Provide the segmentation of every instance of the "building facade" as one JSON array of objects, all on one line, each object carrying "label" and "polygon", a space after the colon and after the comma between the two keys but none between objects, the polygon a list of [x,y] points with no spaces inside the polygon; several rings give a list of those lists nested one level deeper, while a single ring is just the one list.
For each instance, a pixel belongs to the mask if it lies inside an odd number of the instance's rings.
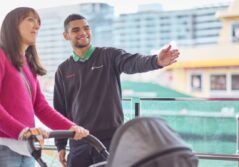
[{"label": "building facade", "polygon": [[114,42],[115,46],[122,48],[130,52],[138,52],[146,54],[150,54],[153,51],[158,49],[170,43],[174,43],[178,46],[187,46],[187,47],[203,45],[209,45],[217,43],[219,32],[222,26],[222,24],[219,19],[215,17],[216,12],[227,8],[229,4],[218,4],[216,5],[204,6],[204,7],[192,9],[171,11],[166,11],[160,10],[155,10],[155,7],[150,10],[146,8],[148,10],[140,10],[139,12],[131,14],[124,14],[120,15],[118,19],[116,19],[114,29]]},{"label": "building facade", "polygon": [[191,47],[192,48],[186,48],[184,47],[180,48],[181,56],[178,62],[170,67],[166,70],[169,78],[171,79],[171,86],[177,90],[197,97],[224,97],[228,98],[239,97],[239,33],[238,35],[239,27],[239,0],[234,0],[229,7],[229,8],[223,11],[217,12],[216,16],[222,23],[222,28],[220,31],[220,35],[216,44],[212,45]]}]

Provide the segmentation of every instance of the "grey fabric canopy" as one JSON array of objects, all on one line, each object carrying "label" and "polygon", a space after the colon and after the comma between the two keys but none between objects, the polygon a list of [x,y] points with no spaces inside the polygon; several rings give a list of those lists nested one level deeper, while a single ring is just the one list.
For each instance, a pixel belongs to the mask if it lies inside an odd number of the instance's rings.
[{"label": "grey fabric canopy", "polygon": [[107,162],[106,167],[159,167],[157,166],[166,167],[196,167],[198,163],[198,160],[191,150],[186,144],[167,124],[163,119],[157,118],[144,118],[140,117],[142,118],[137,118],[128,122],[119,128],[113,138],[110,148],[110,155]]}]

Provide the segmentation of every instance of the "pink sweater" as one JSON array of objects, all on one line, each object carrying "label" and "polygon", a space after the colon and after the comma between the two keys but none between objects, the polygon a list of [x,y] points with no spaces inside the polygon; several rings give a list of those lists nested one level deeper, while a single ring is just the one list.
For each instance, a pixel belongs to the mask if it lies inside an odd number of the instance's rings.
[{"label": "pink sweater", "polygon": [[28,80],[29,80],[32,94],[32,97],[30,96],[26,86],[25,82],[20,73],[12,64],[2,49],[0,47],[0,137],[13,138],[17,139],[21,131],[26,127],[30,127],[30,128],[35,126],[34,118],[34,114],[47,126],[52,129],[61,129],[65,130],[70,128],[73,124],[49,106],[41,91],[36,75],[32,74],[29,67],[25,61],[23,66],[23,70]]}]

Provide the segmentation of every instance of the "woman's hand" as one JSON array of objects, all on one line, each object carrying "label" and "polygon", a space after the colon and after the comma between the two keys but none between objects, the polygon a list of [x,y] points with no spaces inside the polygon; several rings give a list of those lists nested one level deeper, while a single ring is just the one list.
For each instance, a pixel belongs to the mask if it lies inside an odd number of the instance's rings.
[{"label": "woman's hand", "polygon": [[41,128],[27,128],[23,129],[19,135],[19,140],[27,140],[30,138],[28,137],[35,136],[41,146],[45,145],[44,144],[44,138],[48,138],[49,135],[47,131],[46,131]]},{"label": "woman's hand", "polygon": [[47,134],[49,133],[41,128],[26,128],[24,129],[23,129],[19,135],[19,140],[28,140],[29,137],[33,135],[42,137],[43,138],[47,138],[49,134]]},{"label": "woman's hand", "polygon": [[80,126],[75,125],[73,126],[68,130],[74,131],[75,133],[74,137],[72,138],[75,140],[79,140],[89,135],[89,131],[84,128]]}]

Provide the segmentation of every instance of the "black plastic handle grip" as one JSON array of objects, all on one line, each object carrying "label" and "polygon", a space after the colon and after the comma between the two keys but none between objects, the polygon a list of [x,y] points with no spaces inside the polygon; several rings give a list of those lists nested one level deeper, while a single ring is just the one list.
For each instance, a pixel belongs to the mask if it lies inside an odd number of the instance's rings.
[{"label": "black plastic handle grip", "polygon": [[73,138],[75,134],[75,132],[74,131],[64,130],[57,130],[49,132],[49,134],[48,138],[62,139],[66,138],[64,139],[69,138]]}]

